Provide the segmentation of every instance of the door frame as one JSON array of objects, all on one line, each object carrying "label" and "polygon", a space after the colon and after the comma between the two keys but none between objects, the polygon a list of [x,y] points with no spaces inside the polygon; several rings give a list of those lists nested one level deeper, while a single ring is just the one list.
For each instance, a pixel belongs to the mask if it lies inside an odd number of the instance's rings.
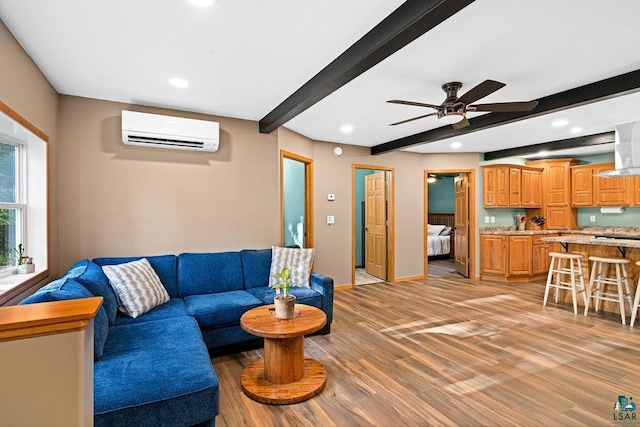
[{"label": "door frame", "polygon": [[313,187],[313,159],[308,158],[285,150],[280,150],[280,210],[280,238],[279,236],[280,246],[284,246],[284,159],[286,158],[304,163],[305,167],[305,221],[306,247],[310,248],[314,248],[314,232]]},{"label": "door frame", "polygon": [[424,170],[423,182],[424,192],[424,222],[423,229],[424,277],[428,278],[428,247],[427,240],[428,208],[428,184],[427,179],[430,174],[445,174],[466,173],[469,177],[469,232],[468,236],[469,258],[469,279],[476,278],[476,185],[476,169],[434,169],[432,170]]},{"label": "door frame", "polygon": [[395,184],[394,182],[395,168],[385,166],[362,164],[352,164],[352,219],[351,234],[352,258],[351,267],[352,271],[351,280],[351,287],[355,289],[356,251],[355,235],[356,225],[356,170],[361,169],[383,171],[388,174],[389,179],[384,181],[388,195],[387,206],[387,219],[388,223],[387,232],[387,282],[395,282]]}]

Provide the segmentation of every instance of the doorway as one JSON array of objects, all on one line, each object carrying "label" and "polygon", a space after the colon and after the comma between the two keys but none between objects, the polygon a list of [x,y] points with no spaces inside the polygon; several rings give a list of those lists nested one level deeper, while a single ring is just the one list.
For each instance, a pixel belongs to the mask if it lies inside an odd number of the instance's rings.
[{"label": "doorway", "polygon": [[475,245],[475,236],[471,230],[475,230],[475,194],[474,189],[475,171],[471,169],[466,170],[437,170],[425,171],[424,187],[425,191],[425,278],[431,274],[439,276],[450,275],[460,275],[464,277],[473,277],[474,273]]},{"label": "doorway", "polygon": [[280,163],[280,190],[282,195],[280,208],[281,214],[280,222],[281,226],[280,241],[281,246],[291,246],[295,245],[304,248],[313,247],[313,167],[312,159],[281,150]]},{"label": "doorway", "polygon": [[353,232],[352,241],[352,285],[357,285],[393,281],[394,273],[393,251],[394,231],[394,209],[393,168],[368,165],[353,165],[352,167],[352,228]]}]

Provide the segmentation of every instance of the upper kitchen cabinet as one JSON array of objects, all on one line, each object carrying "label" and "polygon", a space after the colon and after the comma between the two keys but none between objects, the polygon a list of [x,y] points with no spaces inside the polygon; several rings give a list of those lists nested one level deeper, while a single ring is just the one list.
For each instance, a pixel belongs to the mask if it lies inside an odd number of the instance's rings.
[{"label": "upper kitchen cabinet", "polygon": [[485,207],[540,207],[542,204],[542,168],[513,165],[489,165],[483,167],[483,199]]},{"label": "upper kitchen cabinet", "polygon": [[634,179],[634,203],[636,206],[640,206],[640,176],[635,176]]},{"label": "upper kitchen cabinet", "polygon": [[542,207],[541,216],[546,217],[546,230],[556,229],[560,230],[565,229],[574,229],[577,225],[577,214],[571,206],[571,166],[576,164],[578,160],[568,159],[546,159],[527,162],[527,166],[532,166],[543,168],[542,175]]},{"label": "upper kitchen cabinet", "polygon": [[572,185],[572,192],[571,203],[573,207],[625,206],[629,206],[637,204],[636,198],[640,201],[640,192],[635,185],[637,178],[624,177],[620,178],[610,178],[595,176],[594,175],[603,171],[609,170],[614,168],[614,163],[605,163],[603,164],[595,164],[575,166],[571,167]]}]

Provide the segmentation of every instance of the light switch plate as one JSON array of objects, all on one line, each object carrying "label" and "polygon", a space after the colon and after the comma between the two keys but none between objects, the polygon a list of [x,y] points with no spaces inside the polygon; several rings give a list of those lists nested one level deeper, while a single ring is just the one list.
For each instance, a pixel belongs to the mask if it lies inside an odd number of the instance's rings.
[{"label": "light switch plate", "polygon": [[496,216],[491,216],[490,219],[490,223],[495,223],[496,218],[494,217]]},{"label": "light switch plate", "polygon": [[484,222],[485,224],[490,223],[490,218],[489,216],[485,216]]},{"label": "light switch plate", "polygon": [[335,223],[335,219],[334,216],[327,216],[327,224],[329,224],[330,225]]}]

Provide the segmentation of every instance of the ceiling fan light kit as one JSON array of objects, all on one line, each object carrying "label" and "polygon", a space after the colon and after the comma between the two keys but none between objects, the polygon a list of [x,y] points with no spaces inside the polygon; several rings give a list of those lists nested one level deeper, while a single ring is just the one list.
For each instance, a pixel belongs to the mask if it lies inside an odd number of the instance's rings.
[{"label": "ceiling fan light kit", "polygon": [[436,109],[436,113],[427,114],[393,123],[390,126],[402,124],[430,116],[436,116],[443,124],[452,125],[456,129],[467,127],[470,123],[466,118],[466,111],[501,112],[509,112],[532,111],[536,106],[538,101],[522,102],[512,102],[470,105],[474,102],[489,95],[505,86],[506,84],[492,80],[485,80],[459,97],[457,93],[462,87],[462,82],[450,82],[442,85],[442,89],[447,95],[442,104],[438,105],[410,101],[398,100],[390,100],[386,102],[392,103],[430,108]]}]

